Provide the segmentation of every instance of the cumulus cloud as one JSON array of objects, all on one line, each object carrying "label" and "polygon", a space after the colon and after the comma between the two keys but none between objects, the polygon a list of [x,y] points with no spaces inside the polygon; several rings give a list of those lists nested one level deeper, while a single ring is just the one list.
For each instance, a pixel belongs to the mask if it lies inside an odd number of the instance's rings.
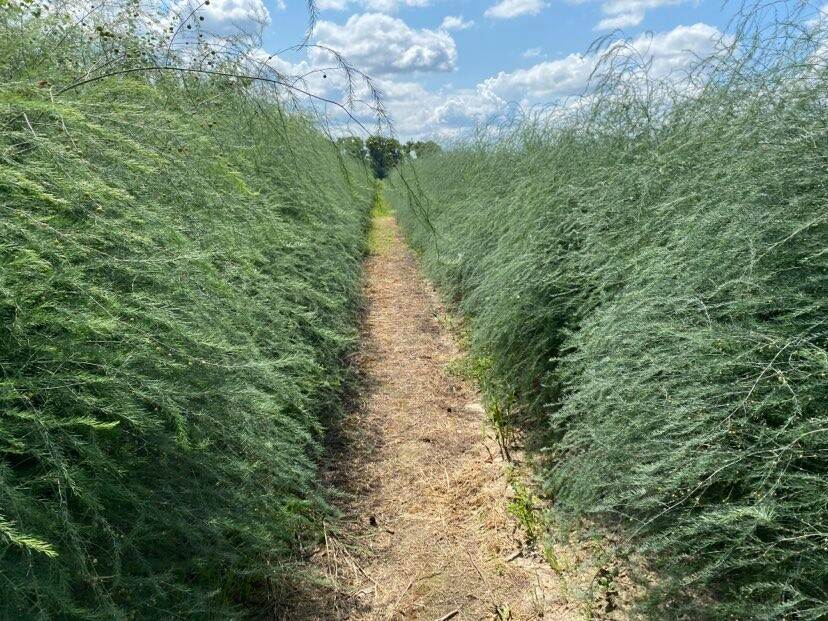
[{"label": "cumulus cloud", "polygon": [[[408,50],[421,44],[421,37],[430,42],[434,32],[411,29],[400,20],[387,16],[353,16],[356,22],[339,26],[328,24],[323,28],[326,43],[346,43],[336,46],[350,56],[375,57],[382,67],[391,67],[383,72],[372,71],[383,94],[383,103],[393,122],[397,134],[403,139],[452,138],[486,121],[501,120],[508,115],[508,104],[514,102],[525,108],[538,104],[563,104],[567,110],[589,103],[590,77],[601,61],[601,54],[571,54],[565,57],[537,62],[531,67],[498,74],[482,81],[472,88],[455,88],[448,86],[431,91],[399,68],[407,65],[406,58],[419,58],[418,54],[407,55]],[[715,52],[722,33],[714,27],[700,23],[651,36],[641,36],[618,45],[616,52],[648,59],[651,77],[666,78],[674,71],[689,68],[698,56],[705,56]],[[327,79],[323,78],[326,59],[319,57],[292,65],[277,57],[268,63],[284,73],[305,75],[311,91],[336,99],[342,96],[345,84],[344,78],[333,71],[327,71]],[[370,27],[374,33],[388,34],[388,41],[374,41],[355,34],[352,41],[338,39],[347,33]],[[341,124],[341,134],[357,130],[342,112],[333,110]],[[357,99],[369,100],[366,84],[357,84]],[[357,115],[369,127],[372,121],[368,108]],[[412,71],[421,71],[423,66],[433,66],[432,62],[418,63]],[[383,50],[396,49],[393,54],[382,56]],[[442,52],[444,58],[454,55]]]},{"label": "cumulus cloud", "polygon": [[443,96],[443,101],[433,109],[429,116],[429,120],[432,124],[437,126],[470,127],[487,119],[498,113],[502,107],[502,101],[479,89],[461,89]]},{"label": "cumulus cloud", "polygon": [[565,58],[542,62],[526,69],[521,69],[511,72],[501,72],[483,82],[483,87],[486,92],[504,99],[516,101],[529,98],[533,100],[550,100],[558,97],[576,95],[584,91],[588,84],[589,76],[595,66],[594,57],[577,54],[571,54]]},{"label": "cumulus cloud", "polygon": [[602,4],[602,11],[606,16],[595,26],[594,30],[609,30],[620,29],[637,26],[643,21],[647,10],[661,7],[681,4],[690,0],[608,0]]},{"label": "cumulus cloud", "polygon": [[394,13],[401,7],[424,7],[430,5],[430,0],[317,0],[316,4],[319,10],[345,10],[349,5],[359,6],[370,11],[389,13]]},{"label": "cumulus cloud", "polygon": [[549,5],[542,0],[500,0],[502,1],[488,8],[484,14],[487,17],[495,19],[510,19],[524,15],[536,15]]},{"label": "cumulus cloud", "polygon": [[644,12],[639,13],[623,13],[615,16],[603,18],[593,29],[597,31],[622,29],[637,26],[644,20]]},{"label": "cumulus cloud", "polygon": [[248,55],[253,69],[260,67],[265,67],[273,70],[284,76],[295,79],[310,73],[314,70],[309,63],[305,60],[293,63],[275,54],[271,54],[261,48],[258,48],[250,51]]},{"label": "cumulus cloud", "polygon": [[821,7],[816,8],[816,13],[811,19],[807,21],[807,25],[811,27],[824,27],[828,21],[828,3],[824,3]]},{"label": "cumulus cloud", "polygon": [[[589,103],[589,79],[600,61],[600,54],[572,54],[566,57],[537,63],[532,67],[511,72],[502,72],[481,82],[475,88],[449,89],[432,92],[415,83],[408,83],[403,87],[386,87],[388,109],[395,120],[398,131],[402,136],[451,138],[486,121],[501,120],[507,116],[507,103],[514,102],[526,107],[536,104],[565,103],[565,109],[571,109]],[[689,26],[680,26],[671,31],[653,36],[642,36],[628,42],[625,47],[619,47],[619,53],[635,54],[652,60],[651,76],[664,79],[675,70],[688,68],[697,58],[714,52],[722,33],[714,27],[702,23]]]},{"label": "cumulus cloud", "polygon": [[[413,29],[400,19],[379,13],[353,14],[344,25],[340,25],[327,21],[319,21],[314,35],[318,43],[338,51],[357,67],[370,74],[377,75],[417,72],[450,72],[456,67],[457,53],[455,40],[444,30]],[[330,53],[319,48],[310,51],[312,63],[318,64],[331,61]]]},{"label": "cumulus cloud", "polygon": [[[541,62],[529,68],[508,72],[502,72],[484,81],[481,86],[482,90],[494,97],[528,104],[554,101],[559,98],[580,95],[587,91],[591,74],[595,71],[601,59],[601,55],[597,54],[571,54],[564,58]],[[626,48],[618,48],[622,54],[634,54],[651,60],[650,75],[655,78],[663,78],[676,71],[690,67],[698,56],[705,56],[714,52],[722,34],[718,29],[702,23],[689,26],[679,26],[671,31],[653,36],[641,36],[629,42]]]},{"label": "cumulus cloud", "polygon": [[348,6],[349,2],[348,0],[317,0],[316,3],[317,8],[321,11],[326,10],[344,10]]},{"label": "cumulus cloud", "polygon": [[632,42],[632,48],[643,57],[654,59],[650,69],[652,77],[659,78],[664,78],[677,71],[687,69],[696,62],[698,58],[708,56],[716,52],[724,34],[715,27],[702,23],[697,23],[690,26],[678,26],[671,31],[654,36],[641,35]]},{"label": "cumulus cloud", "polygon": [[[261,0],[212,0],[208,5],[199,0],[183,0],[171,8],[171,16],[178,15],[177,19],[191,21],[197,24],[199,28],[214,36],[221,37],[229,37],[237,35],[255,35],[261,33],[262,29],[271,23],[270,13]],[[280,1],[277,6],[283,6]]]},{"label": "cumulus cloud", "polygon": [[440,29],[445,30],[465,30],[471,28],[474,24],[474,20],[464,20],[462,16],[446,16],[443,20],[440,26]]},{"label": "cumulus cloud", "polygon": [[434,91],[429,90],[417,82],[382,79],[377,82],[385,97],[383,102],[393,121],[395,132],[404,139],[450,138],[496,115],[502,107],[502,102],[487,95],[474,88],[454,89],[449,87]]},{"label": "cumulus cloud", "polygon": [[429,5],[430,0],[362,0],[362,3],[365,8],[369,10],[390,13],[396,12],[401,6],[412,7],[424,7]]}]

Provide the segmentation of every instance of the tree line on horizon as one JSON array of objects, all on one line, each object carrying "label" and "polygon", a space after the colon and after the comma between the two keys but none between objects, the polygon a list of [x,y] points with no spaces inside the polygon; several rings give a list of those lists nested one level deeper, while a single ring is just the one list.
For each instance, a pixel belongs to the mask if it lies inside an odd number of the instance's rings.
[{"label": "tree line on horizon", "polygon": [[440,153],[442,149],[439,144],[432,140],[424,141],[408,141],[403,144],[396,138],[374,135],[364,140],[357,136],[340,137],[337,142],[343,155],[349,155],[355,158],[369,163],[376,178],[383,179],[388,175],[390,171],[402,161],[404,157],[415,159]]}]

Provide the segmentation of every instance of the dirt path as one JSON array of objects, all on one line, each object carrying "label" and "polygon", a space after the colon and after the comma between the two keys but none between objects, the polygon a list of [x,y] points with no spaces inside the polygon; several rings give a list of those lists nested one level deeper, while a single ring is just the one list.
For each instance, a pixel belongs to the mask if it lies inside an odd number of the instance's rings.
[{"label": "dirt path", "polygon": [[340,507],[344,514],[329,534],[326,546],[313,557],[337,588],[323,601],[307,602],[309,609],[294,612],[292,618],[313,619],[578,619],[576,607],[563,602],[559,578],[543,560],[527,552],[520,554],[522,538],[506,508],[511,493],[495,441],[487,436],[481,398],[472,387],[446,371],[447,365],[460,354],[435,293],[422,277],[413,255],[399,238],[393,217],[376,218],[373,241],[375,250],[366,263],[366,294],[369,306],[363,328],[359,364],[369,388],[361,407],[344,422],[345,454],[338,457],[332,483],[349,494]]}]

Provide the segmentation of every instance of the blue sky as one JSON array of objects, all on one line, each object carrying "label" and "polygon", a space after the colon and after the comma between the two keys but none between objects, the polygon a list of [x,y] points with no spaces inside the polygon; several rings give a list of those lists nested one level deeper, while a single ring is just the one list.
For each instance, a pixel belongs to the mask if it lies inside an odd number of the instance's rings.
[{"label": "blue sky", "polygon": [[[380,12],[399,18],[411,28],[438,30],[446,16],[460,17],[467,23],[472,22],[471,27],[449,31],[457,46],[458,57],[455,70],[449,73],[430,72],[417,76],[423,82],[433,86],[448,84],[470,87],[500,71],[510,71],[519,67],[528,67],[541,60],[563,57],[574,52],[585,52],[594,40],[608,31],[594,29],[606,16],[599,1],[568,2],[561,0],[546,2],[524,2],[530,11],[510,18],[486,17],[485,11],[498,3],[494,0],[432,0],[423,6],[406,6],[404,2],[377,2],[375,6],[387,5],[393,9],[381,11],[371,10],[371,3],[351,3],[343,10],[322,9],[320,20],[343,24],[351,15]],[[614,4],[663,5],[644,12],[640,25],[624,28],[624,34],[630,36],[647,31],[666,31],[683,24],[690,25],[700,22],[725,27],[728,18],[720,0],[693,1],[678,3],[651,1]],[[303,0],[285,0],[285,11],[274,11],[274,3],[264,2],[265,6],[271,5],[272,22],[265,32],[265,45],[276,49],[286,41],[296,41],[308,22]],[[531,10],[533,3],[540,6],[537,13]],[[536,55],[525,54],[532,50]]]},{"label": "blue sky", "polygon": [[[311,41],[337,50],[373,78],[384,93],[385,104],[399,138],[450,138],[491,117],[508,104],[528,107],[561,101],[583,93],[597,58],[587,50],[596,38],[608,34],[629,39],[637,49],[655,58],[653,72],[664,74],[689,66],[695,56],[712,53],[736,6],[716,0],[316,0],[321,13]],[[335,100],[341,96],[344,79],[339,71],[313,71],[333,64],[329,54],[317,48],[270,55],[302,40],[308,21],[305,0],[211,0],[207,20],[246,29],[252,19],[262,25],[262,57],[286,75],[305,75],[308,89]],[[366,109],[356,113],[368,125],[371,117]],[[357,97],[368,97],[361,86],[357,85]],[[357,126],[341,130],[358,133]],[[337,111],[327,110],[336,119]]]}]

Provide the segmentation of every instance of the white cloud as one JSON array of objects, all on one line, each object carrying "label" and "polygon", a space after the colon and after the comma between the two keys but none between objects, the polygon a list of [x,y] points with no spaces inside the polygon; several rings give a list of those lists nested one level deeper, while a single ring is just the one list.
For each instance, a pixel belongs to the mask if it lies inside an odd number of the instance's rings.
[{"label": "white cloud", "polygon": [[317,0],[316,4],[319,11],[328,10],[344,10],[350,5],[357,5],[367,10],[388,13],[395,13],[401,6],[412,7],[424,7],[430,5],[430,0]]},{"label": "white cloud", "polygon": [[503,99],[516,101],[529,98],[536,101],[553,99],[558,97],[576,95],[582,93],[588,84],[590,74],[595,66],[595,57],[578,54],[571,54],[565,58],[542,62],[526,69],[521,69],[511,72],[501,72],[483,82],[485,91]]},{"label": "white cloud", "polygon": [[629,13],[642,12],[649,9],[679,4],[687,0],[609,0],[602,5],[602,10],[609,15],[625,14]]},{"label": "white cloud", "polygon": [[[338,51],[359,69],[373,75],[414,72],[450,72],[456,67],[457,53],[455,41],[446,31],[434,31],[427,29],[413,29],[400,19],[377,13],[351,15],[345,24],[340,25],[327,21],[319,21],[314,35],[318,43]],[[314,48],[310,53],[313,64],[323,64],[331,61],[330,52]]]},{"label": "white cloud", "polygon": [[430,1],[428,0],[362,0],[362,4],[369,10],[390,13],[396,12],[401,6],[414,7],[424,7],[429,5]]},{"label": "white cloud", "polygon": [[249,52],[248,56],[254,68],[261,67],[267,67],[276,71],[284,76],[292,78],[297,78],[313,70],[307,61],[303,60],[296,63],[292,63],[274,54],[270,54],[260,47]]},{"label": "white cloud", "polygon": [[[409,49],[436,44],[437,58],[442,54],[443,64],[454,65],[453,54],[445,51],[454,47],[445,43],[433,44],[434,31],[411,29],[400,20],[384,15],[355,15],[342,26],[323,22],[324,43],[335,43],[349,58],[374,59],[367,64],[378,64],[382,71],[370,70],[383,94],[383,103],[392,120],[395,131],[402,140],[432,138],[450,139],[488,121],[507,119],[509,102],[518,103],[524,110],[536,104],[563,104],[558,113],[589,104],[589,78],[600,62],[601,54],[572,54],[561,58],[539,62],[529,68],[500,73],[480,82],[475,88],[455,88],[448,86],[433,91],[406,75],[403,71],[419,71],[435,65],[431,61],[409,65],[399,59],[415,58],[426,59],[427,55],[407,54]],[[690,26],[680,26],[671,31],[650,36],[641,36],[622,44],[616,44],[617,54],[641,56],[643,61],[649,60],[650,76],[665,79],[672,71],[689,68],[697,56],[712,54],[722,33],[714,27],[700,23]],[[310,92],[337,100],[342,97],[347,82],[343,74],[329,69],[330,59],[312,53],[307,60],[292,64],[274,56],[267,64],[285,74],[306,76],[303,83]],[[361,131],[342,111],[328,108],[335,132],[344,134]],[[365,107],[354,114],[368,127],[376,120]],[[366,84],[359,83],[355,85],[357,100],[369,101],[370,97]],[[383,36],[366,38],[361,33],[363,29]]]},{"label": "white cloud", "polygon": [[535,58],[541,56],[542,52],[542,48],[538,47],[534,47],[536,48],[531,48],[524,51],[522,55],[525,58]]},{"label": "white cloud", "polygon": [[479,89],[461,89],[445,96],[443,102],[434,108],[430,115],[430,122],[437,126],[469,127],[485,120],[498,112],[502,107],[502,101]]},{"label": "white cloud", "polygon": [[440,26],[440,29],[445,30],[465,30],[471,28],[474,24],[474,20],[464,20],[462,16],[446,16],[443,20]]},{"label": "white cloud", "polygon": [[815,15],[810,19],[806,21],[807,27],[814,29],[813,36],[815,36],[818,46],[811,56],[810,61],[820,68],[828,65],[828,3],[826,3],[816,9]]},{"label": "white cloud", "polygon": [[[536,103],[550,103],[559,98],[580,95],[586,92],[592,74],[599,65],[601,54],[571,54],[565,58],[541,62],[529,68],[508,72],[502,72],[484,81],[480,86],[484,92],[507,101],[515,101],[528,105]],[[722,34],[717,28],[701,23],[690,26],[680,26],[671,31],[651,36],[642,35],[624,46],[618,45],[619,54],[639,55],[645,59],[651,59],[650,76],[656,78],[664,78],[674,71],[688,68],[698,56],[705,56],[713,53]]]},{"label": "white cloud", "polygon": [[816,13],[813,18],[807,21],[807,25],[811,27],[818,27],[825,26],[828,21],[828,3],[825,3],[820,7],[816,9]]},{"label": "white cloud", "polygon": [[[483,81],[473,88],[430,91],[417,82],[398,82],[387,79],[379,81],[385,93],[385,104],[394,122],[396,131],[403,139],[434,137],[450,139],[480,124],[494,119],[503,120],[508,102],[515,102],[525,109],[537,104],[566,104],[558,113],[585,105],[590,101],[589,93],[590,77],[600,62],[601,54],[572,54],[563,58],[540,62],[529,68],[500,73]],[[680,26],[668,32],[650,36],[640,36],[617,48],[618,53],[640,56],[651,60],[650,75],[654,78],[667,78],[673,71],[689,68],[698,56],[705,56],[714,52],[722,33],[712,26],[699,23],[691,26]]]},{"label": "white cloud", "polygon": [[213,0],[208,4],[199,0],[184,0],[173,6],[170,12],[171,17],[177,15],[176,19],[195,25],[209,34],[219,37],[228,37],[242,34],[247,35],[258,35],[271,21],[270,13],[261,0]]},{"label": "white cloud", "polygon": [[483,122],[499,112],[502,106],[502,102],[483,93],[477,89],[449,89],[430,91],[418,82],[381,80],[377,83],[383,90],[385,106],[393,120],[395,132],[404,140],[411,138],[417,139],[438,137],[449,138],[468,128],[474,127],[476,123]]},{"label": "white cloud", "polygon": [[650,68],[650,76],[657,78],[665,78],[675,71],[681,71],[696,63],[699,58],[708,56],[716,52],[724,34],[716,28],[703,23],[697,23],[691,26],[678,26],[671,31],[653,36],[642,35],[632,41],[631,46],[636,53],[644,57],[654,59]]},{"label": "white cloud", "polygon": [[542,0],[500,0],[502,1],[488,8],[484,14],[487,17],[497,19],[509,19],[524,15],[536,15],[549,5]]},{"label": "white cloud", "polygon": [[316,3],[317,8],[321,11],[326,10],[344,10],[350,2],[347,0],[317,0]]},{"label": "white cloud", "polygon": [[641,13],[624,13],[611,17],[607,17],[601,20],[593,29],[597,31],[622,29],[637,26],[643,21],[644,13],[640,12]]},{"label": "white cloud", "polygon": [[690,0],[608,0],[602,4],[602,11],[606,16],[595,26],[594,30],[609,30],[620,29],[637,26],[643,21],[647,10],[661,7],[681,4]]}]

